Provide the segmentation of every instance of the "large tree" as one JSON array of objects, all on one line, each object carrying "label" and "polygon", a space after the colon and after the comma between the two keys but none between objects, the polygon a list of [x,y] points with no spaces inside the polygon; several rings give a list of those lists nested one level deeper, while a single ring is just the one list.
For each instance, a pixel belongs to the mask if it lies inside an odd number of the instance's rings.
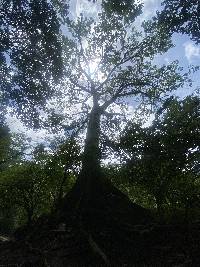
[{"label": "large tree", "polygon": [[[177,61],[168,65],[156,66],[153,62],[154,55],[167,51],[171,46],[169,35],[163,32],[156,35],[138,31],[136,20],[141,11],[141,6],[131,0],[129,8],[121,13],[117,12],[110,13],[103,6],[95,20],[82,14],[74,20],[64,12],[66,6],[62,7],[45,1],[30,1],[3,1],[4,6],[8,12],[2,11],[8,27],[1,27],[5,32],[10,34],[11,38],[10,50],[6,50],[10,57],[12,70],[9,97],[15,100],[22,114],[31,121],[30,111],[35,120],[36,114],[40,117],[42,109],[51,110],[56,119],[60,115],[59,111],[63,113],[68,123],[71,118],[73,122],[64,128],[71,134],[74,129],[80,130],[86,128],[86,134],[82,162],[82,167],[77,182],[68,198],[75,199],[75,207],[79,210],[88,210],[97,201],[102,201],[102,206],[105,206],[105,199],[109,191],[115,190],[106,184],[101,172],[101,143],[102,133],[108,132],[120,118],[122,112],[116,112],[116,107],[123,109],[127,100],[130,104],[137,100],[146,105],[153,105],[161,98],[182,85],[184,80],[179,71]],[[59,70],[62,65],[62,80],[58,83]],[[58,102],[57,107],[53,107],[56,98]],[[47,106],[43,106],[46,99]],[[63,118],[59,117],[61,123]]]}]

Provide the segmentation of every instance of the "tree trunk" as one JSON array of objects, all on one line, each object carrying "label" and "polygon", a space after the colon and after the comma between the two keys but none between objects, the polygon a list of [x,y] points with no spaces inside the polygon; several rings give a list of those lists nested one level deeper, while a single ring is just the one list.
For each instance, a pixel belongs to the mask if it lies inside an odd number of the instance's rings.
[{"label": "tree trunk", "polygon": [[81,172],[80,172],[77,183],[79,184],[80,190],[80,205],[83,209],[87,209],[90,205],[91,201],[93,201],[94,196],[100,188],[99,183],[103,182],[102,179],[101,169],[100,165],[101,153],[99,145],[100,133],[100,123],[101,111],[99,106],[94,106],[91,111],[89,118],[86,137],[83,155]]},{"label": "tree trunk", "polygon": [[100,173],[100,162],[101,154],[99,146],[100,128],[100,123],[101,111],[99,107],[94,106],[90,114],[87,130],[87,134],[86,137],[84,150],[82,164],[82,169],[80,175],[80,177],[84,177],[86,176],[91,178],[94,177],[98,176]]},{"label": "tree trunk", "polygon": [[106,225],[113,225],[113,220],[123,220],[128,223],[132,222],[139,223],[149,220],[150,217],[148,212],[143,208],[131,202],[128,197],[112,185],[111,181],[105,177],[101,171],[100,160],[101,160],[100,141],[100,121],[103,110],[98,105],[94,105],[91,111],[89,118],[85,143],[81,171],[75,184],[71,190],[64,198],[58,211],[58,216],[60,221],[65,221],[68,223],[73,225],[77,223],[82,225],[81,227],[85,229],[95,229],[100,228]]}]

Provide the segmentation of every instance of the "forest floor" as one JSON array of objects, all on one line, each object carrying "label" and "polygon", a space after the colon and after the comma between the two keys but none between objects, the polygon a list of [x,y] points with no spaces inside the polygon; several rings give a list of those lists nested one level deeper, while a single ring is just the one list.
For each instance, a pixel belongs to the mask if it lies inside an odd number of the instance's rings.
[{"label": "forest floor", "polygon": [[77,195],[77,189],[72,191],[68,198],[65,199],[63,207],[56,214],[52,214],[48,216],[43,216],[36,221],[31,226],[18,229],[13,237],[7,238],[2,236],[0,239],[0,267],[44,267],[75,267],[122,266],[127,267],[142,266],[159,266],[163,267],[172,266],[177,267],[183,266],[200,267],[200,222],[192,223],[190,225],[180,224],[159,224],[154,221],[149,210],[145,209],[140,206],[133,203],[125,195],[115,188],[111,186],[109,191],[96,191],[93,197],[94,201],[90,201],[90,208],[84,213],[80,212],[72,213],[78,205],[72,205]]},{"label": "forest floor", "polygon": [[44,226],[40,229],[32,229],[31,234],[22,239],[3,237],[0,238],[0,266],[42,267],[43,266],[61,267],[74,266],[86,267],[103,266],[189,266],[200,266],[200,223],[194,223],[189,226],[183,225],[164,225],[159,224],[131,225],[122,225],[120,222],[119,228],[111,226],[99,229],[99,226],[90,233],[83,232],[82,230],[73,229],[63,224],[56,229]]}]

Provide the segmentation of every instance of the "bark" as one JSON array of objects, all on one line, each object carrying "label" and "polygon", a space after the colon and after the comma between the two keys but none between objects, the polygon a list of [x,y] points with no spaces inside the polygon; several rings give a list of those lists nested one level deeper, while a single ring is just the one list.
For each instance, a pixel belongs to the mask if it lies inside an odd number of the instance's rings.
[{"label": "bark", "polygon": [[83,156],[82,167],[81,176],[82,174],[86,174],[89,176],[96,176],[98,170],[99,171],[100,169],[100,162],[101,154],[99,146],[100,128],[100,121],[101,111],[99,107],[98,106],[96,107],[94,106],[90,114],[87,130],[87,132]]},{"label": "bark", "polygon": [[82,163],[82,169],[79,175],[78,182],[79,182],[82,189],[82,195],[85,194],[84,199],[89,198],[93,185],[98,182],[99,179],[101,179],[101,170],[100,165],[101,153],[99,144],[100,134],[100,124],[101,110],[99,106],[94,105],[93,109],[91,111],[89,118],[86,137],[83,156]]}]

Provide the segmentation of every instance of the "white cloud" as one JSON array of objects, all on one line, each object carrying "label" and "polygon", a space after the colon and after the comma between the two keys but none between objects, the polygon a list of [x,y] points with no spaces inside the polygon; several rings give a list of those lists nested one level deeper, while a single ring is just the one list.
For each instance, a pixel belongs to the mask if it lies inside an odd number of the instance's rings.
[{"label": "white cloud", "polygon": [[71,13],[74,14],[74,17],[79,17],[81,13],[84,13],[84,15],[89,16],[96,17],[98,12],[100,9],[101,5],[101,1],[97,1],[96,3],[93,3],[93,1],[83,0],[72,0],[71,3],[70,8],[71,6]]},{"label": "white cloud", "polygon": [[190,63],[194,60],[198,58],[200,58],[200,47],[197,46],[191,42],[187,42],[183,44],[185,51],[185,56]]},{"label": "white cloud", "polygon": [[141,16],[142,18],[142,20],[147,20],[149,19],[156,14],[156,11],[160,9],[161,1],[162,0],[144,0],[140,2],[143,2],[144,6],[143,8],[143,12]]},{"label": "white cloud", "polygon": [[30,149],[30,150],[39,144],[43,143],[44,144],[48,145],[51,141],[61,137],[64,136],[64,132],[62,131],[58,132],[54,134],[48,132],[48,130],[44,129],[35,130],[31,128],[26,127],[15,115],[12,115],[8,113],[6,116],[6,122],[11,131],[11,133],[19,134],[23,134],[25,139],[24,142],[24,144],[28,145],[29,143]]},{"label": "white cloud", "polygon": [[144,128],[147,127],[151,126],[152,123],[155,118],[155,114],[151,113],[153,114],[151,114],[148,116],[147,117],[145,122],[142,127]]},{"label": "white cloud", "polygon": [[142,14],[137,18],[136,23],[138,30],[141,30],[141,27],[139,26],[144,20],[146,21],[150,19],[155,15],[156,15],[156,11],[161,9],[161,0],[139,0],[138,2],[143,4]]}]

